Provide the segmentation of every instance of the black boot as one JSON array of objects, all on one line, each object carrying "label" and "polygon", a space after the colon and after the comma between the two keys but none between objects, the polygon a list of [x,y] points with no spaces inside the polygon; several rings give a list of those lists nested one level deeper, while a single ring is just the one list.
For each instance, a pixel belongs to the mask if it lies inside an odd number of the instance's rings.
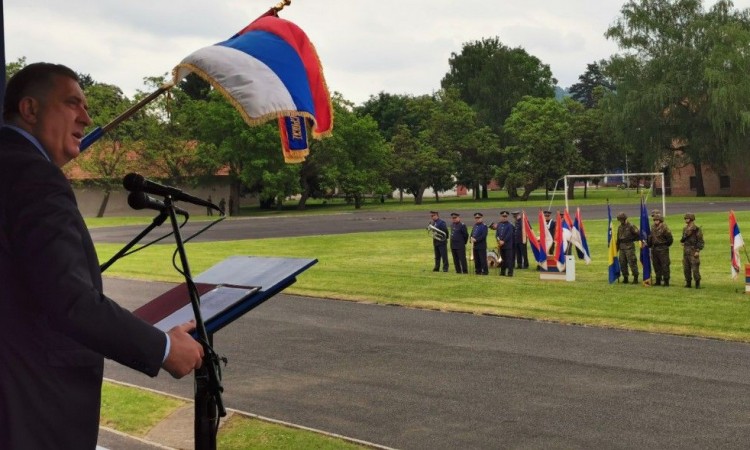
[{"label": "black boot", "polygon": [[691,285],[691,280],[687,280],[685,286],[685,288],[689,288],[693,287]]},{"label": "black boot", "polygon": [[633,283],[631,284],[638,284],[638,274],[635,274],[633,278]]},{"label": "black boot", "polygon": [[695,283],[695,287],[696,289],[700,289],[700,280],[696,280]]},{"label": "black boot", "polygon": [[662,280],[660,276],[659,278],[658,275],[655,279],[655,286],[660,286],[662,284]]},{"label": "black boot", "polygon": [[669,287],[669,279],[670,278],[666,277],[665,276],[663,286],[665,287]]},{"label": "black boot", "polygon": [[627,276],[623,276],[623,284],[628,284],[629,280],[628,282],[628,278]]}]

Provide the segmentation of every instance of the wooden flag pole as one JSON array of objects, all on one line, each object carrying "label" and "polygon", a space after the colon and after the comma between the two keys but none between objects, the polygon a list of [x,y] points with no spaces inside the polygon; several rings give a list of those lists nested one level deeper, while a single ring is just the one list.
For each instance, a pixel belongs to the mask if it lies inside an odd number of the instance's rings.
[{"label": "wooden flag pole", "polygon": [[103,127],[98,127],[85,136],[81,142],[80,151],[83,151],[99,139],[106,133],[134,114],[163,93],[170,89],[175,85],[170,82],[164,84],[158,89],[147,96],[134,105]]}]

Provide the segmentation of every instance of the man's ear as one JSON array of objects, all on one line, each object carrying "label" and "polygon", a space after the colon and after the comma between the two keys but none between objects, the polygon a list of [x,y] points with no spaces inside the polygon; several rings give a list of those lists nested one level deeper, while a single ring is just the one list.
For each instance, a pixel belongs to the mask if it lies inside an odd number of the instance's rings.
[{"label": "man's ear", "polygon": [[39,111],[39,104],[37,100],[32,97],[23,97],[19,103],[19,115],[23,121],[32,124],[36,123],[37,119],[37,115]]}]

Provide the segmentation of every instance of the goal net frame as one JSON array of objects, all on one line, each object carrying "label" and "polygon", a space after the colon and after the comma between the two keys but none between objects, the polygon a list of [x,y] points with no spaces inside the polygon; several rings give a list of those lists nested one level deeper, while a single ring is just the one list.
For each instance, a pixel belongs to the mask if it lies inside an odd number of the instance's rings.
[{"label": "goal net frame", "polygon": [[[567,211],[569,206],[568,191],[568,179],[585,179],[611,177],[622,177],[626,180],[630,177],[653,177],[652,178],[660,177],[661,185],[662,215],[666,217],[667,213],[666,211],[665,176],[663,172],[655,172],[651,173],[616,173],[594,174],[567,175],[563,176],[564,184],[565,207]],[[654,185],[653,181],[649,189],[652,190]]]}]

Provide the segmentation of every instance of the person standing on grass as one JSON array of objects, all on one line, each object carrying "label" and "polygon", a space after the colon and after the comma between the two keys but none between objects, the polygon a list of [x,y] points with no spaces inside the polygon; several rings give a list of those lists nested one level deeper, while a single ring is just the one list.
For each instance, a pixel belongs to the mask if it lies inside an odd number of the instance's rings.
[{"label": "person standing on grass", "polygon": [[475,266],[475,273],[478,275],[488,275],[487,252],[487,243],[488,227],[483,222],[483,214],[480,212],[475,212],[474,217],[475,223],[471,233],[472,250]]},{"label": "person standing on grass", "polygon": [[670,279],[670,261],[669,248],[673,242],[673,237],[671,231],[665,223],[660,212],[654,212],[652,215],[653,225],[651,233],[648,237],[647,243],[651,251],[656,286],[662,285],[668,288]]},{"label": "person standing on grass", "polygon": [[452,219],[450,238],[452,256],[456,273],[468,274],[468,267],[466,255],[466,245],[469,238],[469,234],[466,225],[460,220],[460,214],[455,212],[450,214]]},{"label": "person standing on grass", "polygon": [[695,216],[692,212],[684,214],[685,225],[680,242],[683,246],[683,268],[686,288],[691,288],[691,281],[694,280],[696,289],[700,289],[701,280],[700,267],[700,252],[705,247],[702,230],[695,223]]}]

